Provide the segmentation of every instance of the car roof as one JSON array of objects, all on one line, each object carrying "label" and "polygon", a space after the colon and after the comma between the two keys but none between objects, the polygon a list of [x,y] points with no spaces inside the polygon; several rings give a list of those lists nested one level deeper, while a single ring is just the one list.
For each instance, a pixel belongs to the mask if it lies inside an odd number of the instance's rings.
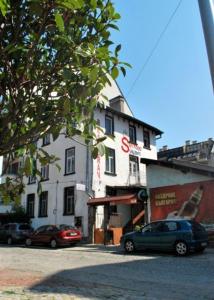
[{"label": "car roof", "polygon": [[172,219],[167,219],[155,220],[149,223],[161,222],[172,221],[176,222],[189,221],[194,221],[190,219],[185,219],[181,218],[179,219],[175,218],[177,219],[173,218],[175,219],[171,218]]}]

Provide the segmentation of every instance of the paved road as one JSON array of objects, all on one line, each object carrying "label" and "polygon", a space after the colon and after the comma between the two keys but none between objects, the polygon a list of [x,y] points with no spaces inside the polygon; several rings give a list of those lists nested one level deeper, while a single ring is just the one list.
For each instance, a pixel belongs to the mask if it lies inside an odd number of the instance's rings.
[{"label": "paved road", "polygon": [[54,250],[43,248],[9,247],[5,245],[0,245],[0,298],[5,300],[14,299],[26,300],[29,299],[61,300],[68,299],[139,299],[154,300],[158,299],[171,300],[189,300],[193,299],[214,300],[214,249],[207,249],[204,254],[196,254],[185,257],[177,257],[172,254],[142,253],[138,253],[134,255],[125,255],[118,247],[111,247],[84,245],[73,247]]}]

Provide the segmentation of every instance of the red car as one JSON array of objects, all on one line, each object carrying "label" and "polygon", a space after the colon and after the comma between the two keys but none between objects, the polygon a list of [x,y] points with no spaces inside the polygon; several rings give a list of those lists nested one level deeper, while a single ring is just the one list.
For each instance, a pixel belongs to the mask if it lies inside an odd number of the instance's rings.
[{"label": "red car", "polygon": [[37,245],[48,245],[52,248],[56,248],[58,246],[62,246],[74,244],[81,241],[82,237],[82,236],[81,232],[74,227],[69,225],[61,224],[63,225],[45,225],[40,227],[36,230],[27,238],[25,242],[26,246]]}]

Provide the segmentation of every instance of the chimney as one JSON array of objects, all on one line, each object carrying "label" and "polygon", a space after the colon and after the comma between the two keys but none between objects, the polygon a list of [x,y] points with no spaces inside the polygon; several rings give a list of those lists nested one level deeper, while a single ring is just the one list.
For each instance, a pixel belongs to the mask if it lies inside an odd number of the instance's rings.
[{"label": "chimney", "polygon": [[168,150],[168,146],[166,145],[164,145],[162,149],[164,151]]},{"label": "chimney", "polygon": [[185,143],[186,146],[190,145],[190,140],[186,140]]},{"label": "chimney", "polygon": [[196,144],[198,142],[195,140],[191,142],[193,143],[191,144]]},{"label": "chimney", "polygon": [[120,95],[116,97],[110,100],[109,99],[110,107],[120,112],[124,113],[124,98]]}]

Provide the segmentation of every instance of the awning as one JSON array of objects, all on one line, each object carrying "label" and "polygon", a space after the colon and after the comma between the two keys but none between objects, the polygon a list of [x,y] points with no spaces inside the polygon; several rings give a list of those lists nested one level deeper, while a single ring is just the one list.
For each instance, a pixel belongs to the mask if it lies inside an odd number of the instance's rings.
[{"label": "awning", "polygon": [[126,194],[128,195],[114,196],[109,196],[97,198],[92,198],[88,200],[87,204],[95,206],[108,204],[112,205],[123,204],[127,204],[129,205],[138,203],[137,194]]}]

